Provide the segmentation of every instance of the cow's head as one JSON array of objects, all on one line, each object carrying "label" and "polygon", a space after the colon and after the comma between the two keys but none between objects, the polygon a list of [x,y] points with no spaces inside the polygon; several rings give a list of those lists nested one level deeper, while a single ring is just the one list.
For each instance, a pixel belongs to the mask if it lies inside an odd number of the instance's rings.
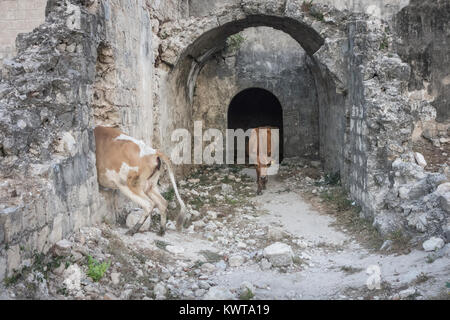
[{"label": "cow's head", "polygon": [[260,173],[261,179],[265,179],[267,181],[268,172],[268,168],[272,165],[275,164],[275,160],[271,160],[270,158],[265,161],[266,162],[261,163],[260,168]]}]

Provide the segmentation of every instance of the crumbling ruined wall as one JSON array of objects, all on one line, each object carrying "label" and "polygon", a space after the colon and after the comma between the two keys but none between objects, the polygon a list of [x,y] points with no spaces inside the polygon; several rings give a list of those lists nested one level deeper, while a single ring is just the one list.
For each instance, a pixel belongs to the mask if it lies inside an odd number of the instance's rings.
[{"label": "crumbling ruined wall", "polygon": [[445,0],[431,0],[427,1],[419,0],[412,0],[410,4],[397,13],[394,18],[394,22],[395,30],[399,37],[396,39],[395,46],[399,54],[404,61],[410,64],[412,70],[409,81],[409,91],[416,91],[418,95],[422,91],[421,98],[431,100],[432,105],[437,109],[437,116],[436,120],[440,122],[450,122],[450,2]]},{"label": "crumbling ruined wall", "polygon": [[410,0],[314,0],[314,3],[327,4],[325,5],[333,6],[339,10],[348,10],[352,12],[356,12],[365,13],[382,19],[389,20],[399,11],[404,7],[409,4]]},{"label": "crumbling ruined wall", "polygon": [[94,148],[89,86],[95,76],[96,45],[99,41],[99,35],[96,31],[101,21],[75,1],[50,1],[47,8],[46,22],[28,34],[21,34],[17,41],[18,56],[12,60],[4,60],[4,78],[0,85],[0,146],[2,150],[0,161],[2,181],[1,189],[0,250],[0,276],[4,276],[26,264],[35,252],[46,251],[56,242],[81,226],[100,222],[106,213],[100,204],[96,176]]},{"label": "crumbling ruined wall", "polygon": [[319,114],[316,91],[312,75],[306,63],[308,57],[298,43],[288,35],[283,32],[268,27],[247,28],[239,34],[242,40],[237,48],[230,46],[207,62],[198,75],[193,100],[194,120],[204,120],[205,128],[217,128],[221,130],[224,137],[227,126],[227,114],[230,103],[234,96],[243,90],[254,87],[268,90],[276,96],[280,102],[283,110],[284,144],[284,153],[286,158],[299,155],[306,156],[318,156],[319,136]]},{"label": "crumbling ruined wall", "polygon": [[98,102],[95,98],[102,70],[100,63],[111,64],[114,74],[102,83],[112,107],[119,111],[118,124],[121,128],[150,143],[153,128],[152,111],[154,57],[149,9],[146,2],[111,1],[49,0],[47,7],[46,21],[31,33],[19,35],[17,42],[18,56],[4,62],[4,77],[0,85],[0,199],[0,279],[27,264],[34,253],[48,250],[56,242],[82,226],[96,224],[105,219],[115,220],[115,216],[128,202],[116,193],[100,190],[97,181],[95,162],[95,148],[93,129],[98,120]]}]

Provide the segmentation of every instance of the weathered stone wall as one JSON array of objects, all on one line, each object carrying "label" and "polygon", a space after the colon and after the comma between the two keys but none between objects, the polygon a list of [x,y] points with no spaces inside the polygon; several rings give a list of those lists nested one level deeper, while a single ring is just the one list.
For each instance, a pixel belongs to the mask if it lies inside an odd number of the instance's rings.
[{"label": "weathered stone wall", "polygon": [[412,70],[409,81],[409,90],[420,96],[420,98],[429,100],[437,111],[437,121],[442,122],[450,122],[450,2],[446,0],[431,0],[427,1],[419,0],[412,0],[411,4],[402,9],[394,18],[395,30],[399,37],[396,39],[395,46],[399,54],[403,60],[411,65]]},{"label": "weathered stone wall", "polygon": [[194,95],[194,120],[204,120],[205,126],[222,130],[224,138],[227,125],[227,113],[231,101],[236,94],[248,88],[260,88],[268,90],[276,96],[280,102],[283,110],[284,144],[284,157],[301,156],[318,156],[319,136],[319,114],[316,91],[313,77],[306,63],[307,56],[299,44],[284,32],[265,27],[247,29],[238,34],[244,39],[238,48],[229,47],[207,62],[198,75]]},{"label": "weathered stone wall", "polygon": [[96,49],[101,32],[97,33],[101,20],[76,2],[50,1],[45,23],[31,33],[20,35],[17,41],[18,56],[12,60],[4,60],[4,79],[0,84],[1,126],[0,143],[2,151],[0,159],[2,182],[0,193],[2,200],[0,227],[0,257],[5,263],[0,263],[0,277],[26,265],[35,251],[46,251],[56,242],[81,226],[100,222],[105,213],[100,203],[96,175],[91,111],[89,107],[91,96],[89,88],[95,74]]},{"label": "weathered stone wall", "polygon": [[[27,264],[34,251],[46,251],[56,242],[82,226],[96,224],[105,219],[115,220],[116,216],[128,202],[115,192],[99,190],[96,173],[93,128],[100,119],[93,116],[102,105],[95,97],[101,87],[102,98],[118,111],[117,126],[150,143],[153,128],[152,111],[154,61],[152,29],[149,10],[145,1],[132,2],[124,0],[110,1],[70,1],[50,0],[45,23],[31,33],[18,36],[18,57],[4,61],[4,78],[0,84],[0,169],[1,176],[0,195],[1,199],[0,216],[0,278]],[[103,63],[113,70],[99,86]]]},{"label": "weathered stone wall", "polygon": [[404,7],[409,4],[410,0],[314,0],[314,3],[319,3],[324,4],[335,7],[340,10],[348,10],[352,12],[360,12],[368,14],[383,19],[390,20],[394,14],[395,14],[399,11]]},{"label": "weathered stone wall", "polygon": [[15,42],[16,38],[19,33],[25,33],[29,32],[44,22],[45,16],[45,9],[47,0],[2,0],[0,3],[0,66],[1,69],[3,59],[8,58],[12,58],[16,53],[16,47]]}]

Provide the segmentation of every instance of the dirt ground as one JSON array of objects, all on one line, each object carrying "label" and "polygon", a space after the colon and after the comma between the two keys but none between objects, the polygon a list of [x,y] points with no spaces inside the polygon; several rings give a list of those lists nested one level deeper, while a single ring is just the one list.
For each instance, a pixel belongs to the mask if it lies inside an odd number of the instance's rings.
[{"label": "dirt ground", "polygon": [[[305,160],[287,159],[280,168],[278,175],[270,177],[267,188],[262,195],[256,196],[255,170],[236,166],[200,168],[187,179],[179,182],[179,188],[190,209],[191,216],[182,233],[175,231],[171,221],[168,225],[169,230],[163,238],[157,235],[159,215],[155,213],[149,230],[130,236],[124,235],[128,228],[124,225],[107,225],[82,229],[68,240],[65,251],[55,250],[46,255],[37,255],[32,265],[7,279],[0,289],[0,297],[6,299],[283,299],[449,299],[450,248],[448,244],[436,252],[426,252],[419,248],[410,248],[404,238],[392,236],[390,245],[380,250],[384,242],[369,223],[359,218],[358,209],[341,188],[338,177],[326,176],[314,165]],[[265,248],[276,243],[280,243],[291,250],[278,253],[286,262],[279,265]],[[172,190],[166,189],[165,197],[170,200],[170,218],[174,221],[177,211]]]}]

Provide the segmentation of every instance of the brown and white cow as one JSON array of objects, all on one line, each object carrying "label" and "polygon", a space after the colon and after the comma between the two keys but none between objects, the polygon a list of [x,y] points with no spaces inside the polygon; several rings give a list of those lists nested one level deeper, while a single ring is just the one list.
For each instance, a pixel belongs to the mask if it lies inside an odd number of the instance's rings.
[{"label": "brown and white cow", "polygon": [[[266,189],[266,185],[268,180],[268,172],[269,168],[275,163],[274,156],[276,155],[272,155],[272,129],[279,129],[276,127],[265,126],[267,127],[260,127],[252,129],[249,141],[247,148],[250,161],[252,158],[256,163],[257,185],[257,195],[263,194],[261,190]],[[264,139],[263,131],[267,132],[266,133],[266,141],[262,140]],[[266,150],[262,149],[260,148],[266,148]]]},{"label": "brown and white cow", "polygon": [[155,205],[158,207],[161,216],[160,235],[165,234],[167,201],[162,196],[159,191],[157,186],[161,170],[161,159],[165,162],[168,167],[169,177],[174,189],[176,197],[181,207],[177,220],[177,231],[181,230],[185,219],[186,207],[179,195],[174,177],[170,159],[163,153],[148,146],[143,142],[133,138],[114,128],[109,127],[97,126],[94,131],[96,144],[96,161],[98,181],[101,186],[108,188],[120,190],[124,195],[144,209],[145,214],[137,224],[126,233],[131,235],[137,232],[145,222],[150,215]]}]

